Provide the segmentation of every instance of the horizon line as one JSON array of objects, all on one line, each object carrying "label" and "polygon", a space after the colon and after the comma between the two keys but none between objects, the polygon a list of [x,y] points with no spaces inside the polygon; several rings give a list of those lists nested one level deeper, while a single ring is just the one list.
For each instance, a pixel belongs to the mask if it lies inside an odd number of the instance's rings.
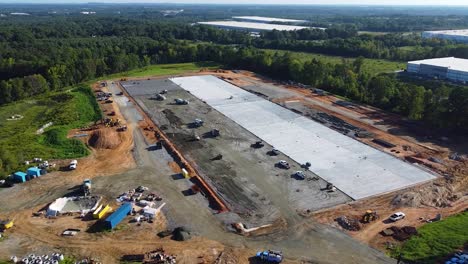
[{"label": "horizon line", "polygon": [[468,3],[466,4],[432,4],[388,4],[382,3],[378,4],[370,3],[365,4],[355,3],[345,3],[325,4],[311,3],[307,4],[301,3],[272,3],[268,4],[264,3],[218,3],[204,2],[196,3],[182,2],[184,1],[171,3],[167,2],[144,2],[146,1],[138,2],[73,2],[69,1],[63,2],[46,2],[40,1],[26,2],[22,2],[18,3],[17,1],[10,0],[12,1],[0,1],[0,4],[14,4],[18,5],[31,4],[45,4],[49,5],[58,4],[62,5],[85,4],[99,4],[122,5],[148,4],[171,5],[220,5],[243,6],[250,6],[254,5],[269,6],[356,6],[360,7],[377,6],[405,7],[439,7],[443,6],[450,7],[468,7]]}]

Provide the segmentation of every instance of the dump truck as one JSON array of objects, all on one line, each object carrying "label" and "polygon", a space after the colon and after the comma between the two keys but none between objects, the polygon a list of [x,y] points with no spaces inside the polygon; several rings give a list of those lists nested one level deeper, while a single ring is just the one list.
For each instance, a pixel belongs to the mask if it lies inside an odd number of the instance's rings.
[{"label": "dump truck", "polygon": [[82,186],[82,190],[84,194],[84,196],[90,195],[91,191],[91,189],[92,183],[90,179],[85,179],[83,182]]},{"label": "dump truck", "polygon": [[261,251],[257,252],[256,257],[260,260],[267,263],[281,263],[283,259],[283,256],[281,251],[267,250],[263,251]]}]

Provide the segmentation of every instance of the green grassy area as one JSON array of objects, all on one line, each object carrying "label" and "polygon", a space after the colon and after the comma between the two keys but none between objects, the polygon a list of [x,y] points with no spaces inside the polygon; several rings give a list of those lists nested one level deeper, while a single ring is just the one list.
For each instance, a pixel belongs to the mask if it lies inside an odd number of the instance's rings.
[{"label": "green grassy area", "polygon": [[[25,170],[28,166],[22,165],[23,161],[38,157],[45,159],[79,158],[88,155],[89,151],[83,143],[76,139],[68,139],[66,135],[70,129],[82,127],[101,118],[101,112],[89,85],[99,80],[114,78],[120,78],[121,76],[134,77],[165,75],[173,75],[197,71],[204,68],[213,69],[220,68],[219,64],[207,62],[187,63],[154,65],[122,73],[115,74],[86,82],[80,86],[70,88],[63,92],[58,92],[36,97],[2,106],[0,108],[0,178],[19,170]],[[47,128],[41,136],[35,133],[40,127],[49,122],[53,122],[53,126]],[[24,116],[21,120],[7,121],[9,117],[18,114]]]},{"label": "green grassy area", "polygon": [[468,244],[468,211],[460,214],[453,216],[438,222],[427,224],[420,228],[418,230],[419,235],[413,237],[396,250],[395,255],[401,253],[404,259],[411,262],[420,263],[439,263],[456,250],[459,249]]},{"label": "green grassy area", "polygon": [[221,65],[213,62],[199,62],[195,63],[188,63],[168,64],[164,64],[152,65],[145,67],[126,72],[115,74],[110,75],[100,78],[100,80],[124,77],[138,77],[153,76],[170,75],[174,75],[189,72],[194,72],[198,71],[202,69],[216,69],[222,66]]},{"label": "green grassy area", "polygon": [[[363,70],[371,74],[387,73],[392,72],[406,68],[406,63],[402,62],[397,62],[380,59],[364,59],[365,62],[363,66]],[[326,63],[336,64],[341,63],[345,60],[352,61],[355,59],[353,58],[348,58],[337,56],[332,56],[320,54],[312,53],[298,52],[294,52],[279,50],[270,50],[272,49],[266,51],[281,53],[280,54],[288,52],[301,61],[313,59],[317,59],[322,61]]]},{"label": "green grassy area", "polygon": [[[45,159],[68,158],[82,157],[88,155],[89,151],[81,141],[74,139],[67,139],[66,136],[69,130],[74,128],[81,127],[101,118],[99,107],[90,88],[81,85],[80,87],[63,92],[55,93],[13,103],[0,107],[0,146],[2,146],[0,153],[0,176],[4,176],[15,171],[27,167],[21,162],[37,157]],[[36,132],[40,127],[49,122],[53,122],[53,125],[45,129],[43,134],[38,135]],[[8,118],[16,114],[23,115],[22,119],[9,121]]]}]

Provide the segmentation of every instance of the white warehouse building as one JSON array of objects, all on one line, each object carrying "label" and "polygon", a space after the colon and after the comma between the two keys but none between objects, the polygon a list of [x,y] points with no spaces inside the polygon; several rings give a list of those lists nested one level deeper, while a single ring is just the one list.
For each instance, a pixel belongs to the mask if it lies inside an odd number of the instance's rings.
[{"label": "white warehouse building", "polygon": [[255,16],[234,16],[233,19],[239,21],[243,22],[262,23],[278,23],[278,22],[282,23],[295,24],[299,24],[309,22],[306,20],[286,19],[282,18],[265,17]]},{"label": "white warehouse building", "polygon": [[425,38],[437,38],[455,41],[457,42],[468,43],[468,29],[462,29],[458,30],[452,30],[432,31],[426,31],[422,33],[422,37]]},{"label": "white warehouse building", "polygon": [[407,72],[412,73],[424,75],[434,78],[443,79],[447,79],[452,81],[461,82],[465,83],[468,82],[468,59],[463,59],[452,57],[447,57],[445,58],[439,58],[423,60],[415,61],[411,61],[407,63]]}]

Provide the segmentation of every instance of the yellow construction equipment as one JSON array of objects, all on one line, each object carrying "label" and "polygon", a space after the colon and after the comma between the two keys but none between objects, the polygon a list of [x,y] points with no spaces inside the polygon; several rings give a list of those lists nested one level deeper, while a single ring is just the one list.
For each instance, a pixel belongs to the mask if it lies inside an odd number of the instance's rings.
[{"label": "yellow construction equipment", "polygon": [[367,210],[365,214],[362,217],[362,222],[365,223],[369,223],[376,220],[377,218],[378,220],[378,216],[376,211],[371,210]]},{"label": "yellow construction equipment", "polygon": [[106,205],[103,209],[97,212],[96,211],[93,213],[93,217],[96,219],[100,219],[104,216],[110,211],[111,211],[111,207],[108,205]]},{"label": "yellow construction equipment", "polygon": [[8,229],[12,228],[14,225],[14,221],[12,220],[3,220],[5,221],[1,221],[0,224],[1,229],[5,230]]}]

